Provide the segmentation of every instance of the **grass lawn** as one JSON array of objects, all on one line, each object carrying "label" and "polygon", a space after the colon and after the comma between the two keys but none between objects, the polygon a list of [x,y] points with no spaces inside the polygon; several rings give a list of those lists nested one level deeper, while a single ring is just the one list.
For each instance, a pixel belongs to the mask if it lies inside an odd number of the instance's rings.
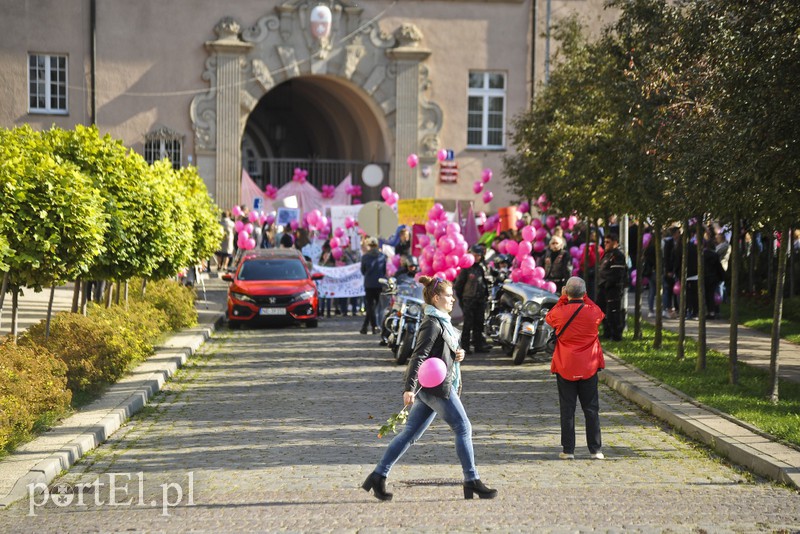
[{"label": "grass lawn", "polygon": [[[769,334],[773,323],[772,317],[774,304],[770,296],[741,296],[739,303],[739,323]],[[800,298],[784,299],[781,325],[781,338],[794,343],[800,344]],[[730,316],[730,307],[727,303],[720,306],[721,315],[727,320]]]},{"label": "grass lawn", "polygon": [[664,331],[662,348],[656,351],[652,347],[654,327],[643,322],[643,339],[638,341],[631,340],[633,328],[629,328],[622,342],[603,341],[603,347],[621,359],[666,384],[707,405],[729,414],[785,441],[800,447],[800,384],[781,380],[779,388],[780,401],[776,406],[769,402],[767,394],[769,376],[767,372],[739,362],[739,385],[733,386],[728,383],[728,358],[717,351],[707,351],[707,369],[703,372],[696,371],[696,344],[694,340],[687,340],[686,352],[687,356],[684,360],[677,360],[677,334]]}]

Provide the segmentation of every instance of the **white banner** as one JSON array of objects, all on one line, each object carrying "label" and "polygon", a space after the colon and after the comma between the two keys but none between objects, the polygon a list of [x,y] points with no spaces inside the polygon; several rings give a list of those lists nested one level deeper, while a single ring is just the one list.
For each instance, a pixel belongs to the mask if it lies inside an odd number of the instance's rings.
[{"label": "white banner", "polygon": [[316,282],[319,292],[320,298],[344,298],[364,296],[364,281],[363,276],[360,270],[360,263],[355,263],[350,265],[339,267],[325,267],[317,265],[313,265],[313,271],[321,273],[326,276]]}]

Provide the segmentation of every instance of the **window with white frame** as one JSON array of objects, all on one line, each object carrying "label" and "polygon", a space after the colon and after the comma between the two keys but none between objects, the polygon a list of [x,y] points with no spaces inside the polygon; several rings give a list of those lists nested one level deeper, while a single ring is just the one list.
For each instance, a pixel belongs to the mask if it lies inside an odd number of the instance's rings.
[{"label": "window with white frame", "polygon": [[29,77],[29,112],[41,113],[66,114],[68,110],[67,91],[67,55],[29,54],[28,71]]},{"label": "window with white frame", "polygon": [[496,72],[478,72],[474,71],[469,73],[467,143],[468,148],[487,148],[496,149],[505,147],[505,114],[506,92],[506,77],[504,73]]},{"label": "window with white frame", "polygon": [[149,133],[145,137],[144,157],[147,162],[151,164],[162,159],[168,159],[176,170],[181,168],[182,160],[182,146],[183,136],[180,134],[168,128],[164,127]]}]

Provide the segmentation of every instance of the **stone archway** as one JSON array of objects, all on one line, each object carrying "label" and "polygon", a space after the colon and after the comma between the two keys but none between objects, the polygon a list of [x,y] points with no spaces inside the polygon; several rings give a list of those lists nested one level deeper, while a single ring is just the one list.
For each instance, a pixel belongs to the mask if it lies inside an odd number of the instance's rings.
[{"label": "stone archway", "polygon": [[421,46],[422,34],[413,24],[404,23],[391,34],[381,31],[376,21],[362,21],[363,9],[343,0],[337,0],[332,4],[333,19],[331,33],[327,39],[317,41],[309,31],[309,11],[318,3],[314,0],[291,0],[276,6],[276,15],[266,15],[245,31],[234,18],[228,17],[219,22],[215,28],[218,39],[205,44],[209,54],[202,77],[210,82],[210,90],[192,100],[191,111],[198,168],[220,207],[238,203],[241,166],[241,142],[248,117],[266,93],[281,83],[294,78],[319,76],[342,81],[358,88],[385,126],[385,149],[391,165],[389,184],[404,198],[416,198],[417,172],[404,165],[408,153],[417,153],[423,161],[433,161],[440,143],[438,135],[443,121],[441,107],[423,97],[431,83],[425,61],[432,53]]}]

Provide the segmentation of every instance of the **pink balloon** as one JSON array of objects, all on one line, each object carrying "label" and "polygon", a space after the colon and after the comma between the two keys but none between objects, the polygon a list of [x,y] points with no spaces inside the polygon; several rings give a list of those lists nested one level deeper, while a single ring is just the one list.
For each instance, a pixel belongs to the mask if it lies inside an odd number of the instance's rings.
[{"label": "pink balloon", "polygon": [[255,239],[251,237],[247,241],[247,249],[250,250],[255,248],[256,244],[256,243]]},{"label": "pink balloon", "polygon": [[459,262],[459,266],[463,269],[467,269],[471,267],[475,262],[475,257],[471,254],[464,254],[461,258]]},{"label": "pink balloon", "polygon": [[578,247],[574,246],[572,246],[569,251],[572,258],[578,258],[580,255],[580,251]]},{"label": "pink balloon", "polygon": [[252,234],[254,227],[251,223],[247,223],[244,225],[244,229],[248,234]]},{"label": "pink balloon", "polygon": [[427,233],[430,234],[435,235],[438,225],[436,221],[432,220],[428,220],[425,224],[425,228]]},{"label": "pink balloon", "polygon": [[407,157],[407,163],[410,168],[414,168],[418,165],[419,161],[419,159],[417,155],[413,153]]},{"label": "pink balloon", "polygon": [[343,254],[343,250],[340,248],[332,248],[331,250],[331,254],[335,260],[340,260]]},{"label": "pink balloon", "polygon": [[318,227],[323,228],[321,227],[326,227],[328,226],[330,221],[329,220],[327,217],[323,216],[319,219],[318,223]]},{"label": "pink balloon", "polygon": [[427,234],[417,235],[417,241],[419,246],[423,248],[427,246],[430,242],[430,238]]},{"label": "pink balloon", "polygon": [[513,268],[511,272],[511,278],[513,282],[519,282],[522,280],[523,276],[521,270],[517,268]]},{"label": "pink balloon", "polygon": [[447,235],[452,236],[454,236],[461,233],[461,229],[460,224],[459,224],[455,222],[448,224],[446,230]]},{"label": "pink balloon", "polygon": [[487,168],[483,170],[481,178],[484,183],[488,183],[492,179],[493,173],[491,169]]},{"label": "pink balloon", "polygon": [[571,230],[573,229],[578,220],[576,216],[572,215],[568,217],[568,229]]},{"label": "pink balloon", "polygon": [[447,268],[454,268],[459,266],[459,260],[460,260],[459,256],[458,256],[454,254],[449,254],[445,256],[445,264]]},{"label": "pink balloon", "polygon": [[236,221],[234,225],[235,229],[235,230],[237,233],[241,232],[244,227],[244,222],[240,221]]},{"label": "pink balloon", "polygon": [[547,232],[544,228],[540,228],[536,231],[536,235],[535,239],[539,241],[544,241],[547,237]]},{"label": "pink balloon", "polygon": [[568,219],[564,218],[563,217],[560,221],[560,225],[565,231],[569,229],[570,229],[569,223]]},{"label": "pink balloon", "polygon": [[534,252],[539,253],[543,251],[546,247],[543,241],[539,240],[537,240],[533,242],[533,248]]},{"label": "pink balloon", "polygon": [[290,222],[290,228],[293,230],[297,230],[297,229],[299,226],[299,224],[297,220],[293,220],[291,221]]},{"label": "pink balloon", "polygon": [[256,222],[258,220],[259,214],[257,211],[251,211],[248,215],[248,220],[252,223]]},{"label": "pink balloon", "polygon": [[338,238],[334,237],[330,239],[329,243],[331,248],[338,248],[340,247],[340,243]]},{"label": "pink balloon", "polygon": [[337,227],[334,231],[334,235],[337,237],[341,237],[343,236],[345,232],[343,228],[339,227]]},{"label": "pink balloon", "polygon": [[233,217],[238,217],[242,215],[242,213],[241,209],[239,205],[234,205],[231,211]]},{"label": "pink balloon", "polygon": [[502,254],[506,254],[507,252],[507,240],[502,240],[496,245],[496,249],[498,253]]},{"label": "pink balloon", "polygon": [[437,158],[439,162],[444,161],[446,160],[448,155],[448,151],[445,149],[440,149],[437,153]]},{"label": "pink balloon", "polygon": [[680,282],[676,282],[673,287],[673,293],[674,295],[679,296],[681,291],[681,286]]},{"label": "pink balloon", "polygon": [[473,185],[473,191],[475,194],[479,194],[483,191],[484,185],[484,183],[480,181],[476,181]]},{"label": "pink balloon", "polygon": [[531,223],[531,224],[537,231],[542,228],[542,221],[539,219],[533,219]]},{"label": "pink balloon", "polygon": [[493,197],[493,193],[490,191],[485,191],[483,194],[482,198],[483,202],[488,204],[492,201]]},{"label": "pink balloon", "polygon": [[520,244],[515,241],[511,240],[508,240],[505,247],[506,251],[506,253],[516,257],[517,253],[519,245]]},{"label": "pink balloon", "polygon": [[462,256],[467,253],[468,245],[465,241],[460,241],[458,242],[457,242],[453,252],[457,255]]},{"label": "pink balloon", "polygon": [[519,204],[519,205],[517,209],[522,213],[526,213],[530,210],[530,206],[529,202],[525,201],[524,201]]},{"label": "pink balloon", "polygon": [[448,267],[444,272],[445,278],[449,281],[454,281],[458,274],[456,269],[452,267]]},{"label": "pink balloon", "polygon": [[397,192],[393,192],[392,195],[390,205],[398,204],[397,203],[400,198],[399,194]]},{"label": "pink balloon", "polygon": [[400,266],[401,259],[400,255],[396,255],[391,258],[390,263],[394,265],[396,268]]},{"label": "pink balloon", "polygon": [[345,228],[349,229],[353,227],[355,223],[354,219],[352,217],[348,216],[346,217],[345,218]]},{"label": "pink balloon", "polygon": [[452,251],[455,246],[454,241],[448,237],[444,236],[438,239],[437,244],[440,250],[446,254]]},{"label": "pink balloon", "polygon": [[544,270],[541,266],[538,266],[534,268],[533,273],[534,278],[541,279],[543,279],[545,275],[545,271]]},{"label": "pink balloon", "polygon": [[392,189],[388,186],[384,186],[381,191],[381,195],[384,201],[388,200],[392,193]]},{"label": "pink balloon", "polygon": [[652,234],[648,232],[649,233],[644,234],[643,239],[643,244],[644,248],[647,248],[652,238]]},{"label": "pink balloon", "polygon": [[720,305],[722,303],[723,299],[722,295],[718,294],[720,293],[715,292],[714,295],[714,302],[716,305]]},{"label": "pink balloon", "polygon": [[273,224],[275,221],[276,216],[272,214],[268,214],[267,217],[266,222],[269,224]]},{"label": "pink balloon", "polygon": [[391,277],[395,275],[398,269],[398,268],[394,263],[390,262],[386,264],[386,272],[387,276]]},{"label": "pink balloon", "polygon": [[533,241],[535,237],[535,230],[532,226],[528,225],[528,226],[523,227],[521,233],[524,241],[529,242]]},{"label": "pink balloon", "polygon": [[553,229],[556,224],[556,219],[554,216],[550,215],[546,217],[545,224],[549,229]]},{"label": "pink balloon", "polygon": [[532,246],[530,242],[526,241],[523,241],[518,244],[518,248],[516,256],[519,257],[530,257],[530,255],[532,250]]},{"label": "pink balloon", "polygon": [[556,293],[557,287],[555,283],[551,281],[547,281],[544,285],[544,289],[552,293]]},{"label": "pink balloon", "polygon": [[429,357],[422,362],[417,371],[417,376],[419,383],[422,387],[431,388],[438,386],[444,381],[447,373],[447,367],[445,363],[442,359],[435,357]]}]

